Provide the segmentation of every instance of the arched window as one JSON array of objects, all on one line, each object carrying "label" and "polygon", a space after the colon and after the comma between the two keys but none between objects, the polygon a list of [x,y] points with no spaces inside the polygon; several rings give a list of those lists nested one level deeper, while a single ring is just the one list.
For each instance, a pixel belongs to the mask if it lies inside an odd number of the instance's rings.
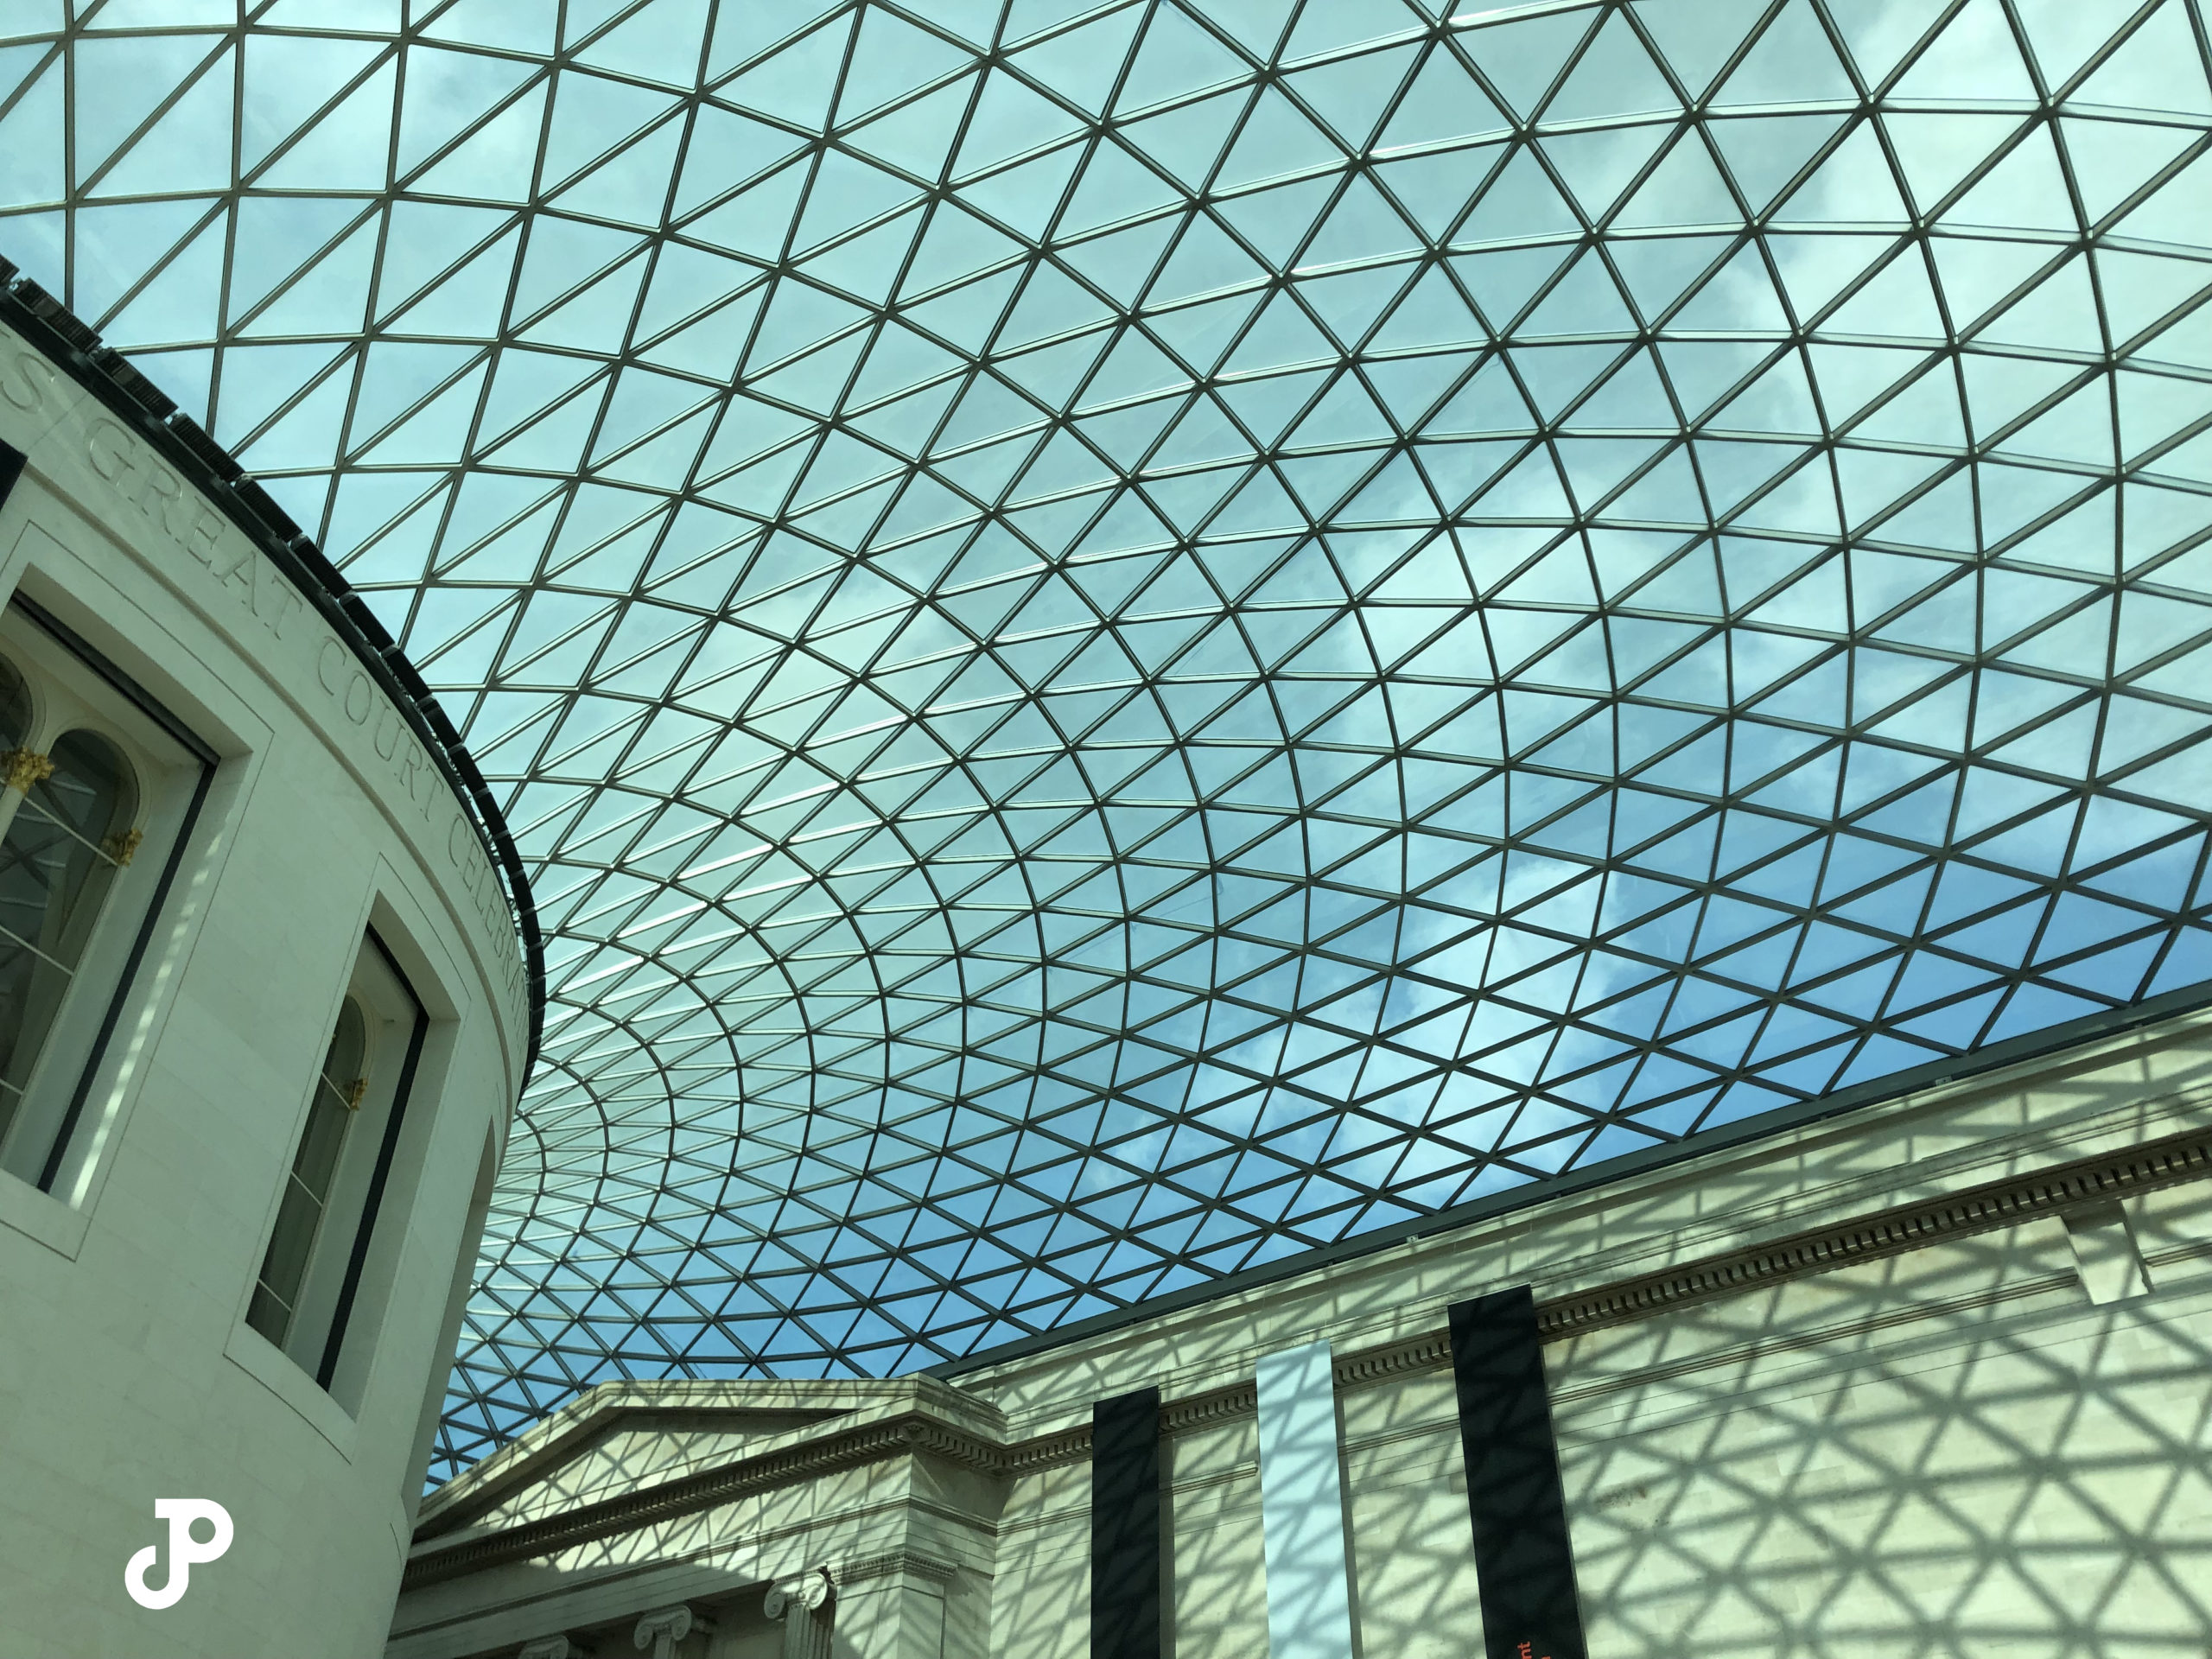
[{"label": "arched window", "polygon": [[[6,786],[0,795],[0,1138],[18,1115],[51,1029],[76,976],[84,950],[116,875],[135,851],[138,790],[132,769],[111,741],[86,729],[67,731],[43,756],[23,746],[21,723],[7,753]],[[11,687],[0,687],[0,721],[29,704],[19,673]]]},{"label": "arched window", "polygon": [[248,1323],[276,1346],[284,1347],[300,1304],[301,1293],[329,1204],[340,1158],[368,1085],[367,1023],[359,1003],[350,995],[344,1000],[310,1103],[306,1126],[291,1168],[248,1316]]},{"label": "arched window", "polygon": [[0,613],[0,1176],[29,1183],[73,1205],[84,1201],[126,1096],[125,1074],[110,1066],[111,1046],[211,775],[215,755],[83,640],[19,594]]},{"label": "arched window", "polygon": [[315,1078],[245,1318],[248,1325],[287,1355],[348,1411],[359,1405],[397,1249],[397,1234],[388,1227],[378,1252],[377,1221],[404,1128],[407,1101],[429,1022],[415,994],[372,931],[359,950]]}]

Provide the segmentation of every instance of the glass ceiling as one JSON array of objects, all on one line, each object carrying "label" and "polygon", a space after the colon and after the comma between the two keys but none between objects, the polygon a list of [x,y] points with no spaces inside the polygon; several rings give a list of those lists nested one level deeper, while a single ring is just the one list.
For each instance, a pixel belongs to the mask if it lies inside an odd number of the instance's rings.
[{"label": "glass ceiling", "polygon": [[1406,0],[937,0],[914,7],[803,0],[8,0],[0,54],[0,245],[213,429],[346,569],[462,725],[535,867],[553,988],[545,1049],[504,1175],[433,1474],[462,1467],[600,1377],[906,1370],[2204,979],[2212,557],[2212,118],[2202,12],[2186,0],[1649,0],[1446,16]]}]

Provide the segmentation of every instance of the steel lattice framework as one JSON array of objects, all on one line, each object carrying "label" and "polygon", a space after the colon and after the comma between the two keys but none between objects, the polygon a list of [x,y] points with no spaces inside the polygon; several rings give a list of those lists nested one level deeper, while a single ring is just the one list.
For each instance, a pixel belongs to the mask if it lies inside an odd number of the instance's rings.
[{"label": "steel lattice framework", "polygon": [[1639,0],[1450,17],[1416,0],[10,0],[0,26],[0,245],[210,425],[366,590],[503,788],[546,915],[554,1007],[495,1210],[435,1468],[449,1473],[599,1377],[907,1369],[2204,980],[2212,542],[2212,97],[2197,0]]}]

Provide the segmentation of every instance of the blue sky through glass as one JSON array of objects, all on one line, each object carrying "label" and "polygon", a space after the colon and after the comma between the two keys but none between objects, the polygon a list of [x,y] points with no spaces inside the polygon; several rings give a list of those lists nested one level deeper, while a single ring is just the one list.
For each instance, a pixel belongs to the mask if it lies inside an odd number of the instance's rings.
[{"label": "blue sky through glass", "polygon": [[2206,665],[2212,663],[2212,111],[2202,17],[2186,0],[1713,0],[1446,15],[1401,0],[941,0],[931,5],[461,0],[16,0],[0,39],[0,245],[219,435],[344,566],[461,723],[535,866],[554,985],[545,1052],[502,1183],[438,1459],[449,1472],[601,1376],[904,1370],[2205,979]]}]

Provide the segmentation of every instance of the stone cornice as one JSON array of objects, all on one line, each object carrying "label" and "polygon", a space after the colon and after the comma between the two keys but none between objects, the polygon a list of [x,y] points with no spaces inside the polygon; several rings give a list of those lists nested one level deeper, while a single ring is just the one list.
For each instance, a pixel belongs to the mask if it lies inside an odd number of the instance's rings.
[{"label": "stone cornice", "polygon": [[[1539,1300],[1536,1311],[1541,1340],[1553,1343],[1674,1309],[2012,1225],[2101,1199],[2127,1196],[2212,1176],[2212,1129],[2193,1129],[2139,1145],[1838,1224],[1804,1230],[1650,1274]],[[1396,1343],[1346,1352],[1334,1361],[1335,1386],[1343,1391],[1450,1365],[1449,1335],[1440,1329]],[[1255,1386],[1243,1382],[1162,1405],[1161,1428],[1172,1434],[1257,1410]]]},{"label": "stone cornice", "polygon": [[1701,1129],[1693,1137],[1580,1166],[1427,1214],[1411,1217],[926,1367],[922,1374],[1001,1390],[1019,1389],[1024,1378],[1058,1367],[1067,1352],[1084,1352],[1141,1325],[1154,1333],[1270,1296],[1308,1294],[1331,1274],[1361,1262],[1402,1264],[1477,1227],[1526,1226],[1531,1216],[1551,1206],[1603,1208],[1649,1180],[1682,1184],[1735,1158],[1758,1157],[1776,1138],[1833,1132],[1850,1116],[1866,1108],[1916,1110],[1983,1096],[2029,1083],[2047,1086],[2183,1043],[2202,1046],[2212,1027],[2211,980],[1851,1086],[1827,1096]]},{"label": "stone cornice", "polygon": [[1540,1302],[1539,1328],[1548,1342],[1640,1319],[1671,1307],[1883,1257],[2061,1212],[2085,1203],[2129,1196],[2212,1175],[2212,1128],[2198,1128],[2018,1176],[1989,1182],[1834,1225],[1811,1229],[1703,1260]]},{"label": "stone cornice", "polygon": [[956,1565],[911,1551],[903,1551],[859,1558],[838,1564],[833,1576],[839,1586],[854,1584],[880,1577],[911,1575],[947,1583],[957,1575]]}]

